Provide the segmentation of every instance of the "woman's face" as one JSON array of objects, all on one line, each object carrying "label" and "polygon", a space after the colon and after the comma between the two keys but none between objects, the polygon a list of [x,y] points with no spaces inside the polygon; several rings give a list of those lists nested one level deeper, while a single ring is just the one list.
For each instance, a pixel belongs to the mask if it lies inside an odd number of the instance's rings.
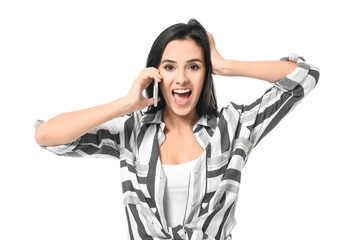
[{"label": "woman's face", "polygon": [[196,106],[202,90],[205,76],[205,66],[202,48],[192,39],[186,39],[182,40],[174,40],[168,43],[164,50],[160,64],[158,68],[163,79],[160,84],[161,91],[166,102],[165,111],[171,111],[171,112],[181,116],[193,116],[196,112]]}]

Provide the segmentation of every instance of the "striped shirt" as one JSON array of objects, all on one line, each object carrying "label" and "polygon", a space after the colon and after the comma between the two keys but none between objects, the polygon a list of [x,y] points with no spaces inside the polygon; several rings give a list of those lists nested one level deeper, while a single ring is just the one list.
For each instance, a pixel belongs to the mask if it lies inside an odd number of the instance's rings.
[{"label": "striped shirt", "polygon": [[[316,66],[306,63],[304,58],[293,54],[280,60],[297,62],[297,68],[285,77],[274,83],[260,98],[248,105],[238,105],[232,102],[225,107],[221,108],[217,117],[202,116],[192,128],[194,136],[204,151],[191,174],[189,182],[189,189],[184,219],[182,224],[174,227],[168,226],[164,212],[164,194],[166,179],[159,156],[159,148],[165,139],[162,109],[155,113],[145,114],[141,111],[134,112],[125,116],[113,119],[97,127],[71,143],[55,146],[41,147],[58,155],[74,157],[112,157],[120,159],[123,199],[128,225],[128,239],[145,239],[149,240],[157,239],[194,240],[206,239],[211,240],[232,240],[231,232],[236,223],[235,216],[235,208],[237,201],[242,170],[247,161],[249,154],[262,138],[270,132],[286,114],[290,112],[317,83],[319,78],[319,70]],[[37,125],[44,121],[38,120]]]}]

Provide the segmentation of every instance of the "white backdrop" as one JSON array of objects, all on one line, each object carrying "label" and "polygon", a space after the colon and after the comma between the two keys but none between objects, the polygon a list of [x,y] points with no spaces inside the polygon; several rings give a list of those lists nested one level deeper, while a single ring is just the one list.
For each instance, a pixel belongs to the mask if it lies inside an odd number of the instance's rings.
[{"label": "white backdrop", "polygon": [[[127,225],[122,200],[119,161],[112,159],[74,158],[59,157],[40,148],[35,141],[33,124],[36,119],[48,119],[58,114],[104,104],[126,94],[133,81],[143,67],[152,43],[161,31],[174,23],[186,22],[193,17],[200,21],[214,36],[218,50],[226,58],[241,60],[277,60],[291,52],[295,52],[320,68],[320,82],[304,101],[288,116],[254,149],[244,170],[236,213],[237,223],[233,231],[233,238],[250,240],[269,239],[279,240],[360,239],[359,150],[357,137],[359,130],[358,98],[359,78],[357,73],[359,52],[358,18],[354,1],[288,1],[284,0],[260,1],[101,1],[70,0],[56,1],[12,1],[0,2],[0,102],[1,106],[0,217],[0,240],[19,239],[126,239]],[[219,106],[224,106],[230,101],[242,103],[256,99],[270,85],[266,82],[244,78],[227,78],[214,76]]]}]

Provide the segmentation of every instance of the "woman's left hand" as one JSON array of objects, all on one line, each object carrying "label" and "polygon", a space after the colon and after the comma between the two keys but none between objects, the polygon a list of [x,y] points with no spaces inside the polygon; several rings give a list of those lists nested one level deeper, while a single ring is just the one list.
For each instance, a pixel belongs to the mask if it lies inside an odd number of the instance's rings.
[{"label": "woman's left hand", "polygon": [[212,73],[218,75],[222,75],[222,71],[225,65],[226,61],[219,53],[216,48],[215,45],[215,41],[213,35],[209,32],[207,32],[208,37],[209,39],[211,55],[212,69]]}]

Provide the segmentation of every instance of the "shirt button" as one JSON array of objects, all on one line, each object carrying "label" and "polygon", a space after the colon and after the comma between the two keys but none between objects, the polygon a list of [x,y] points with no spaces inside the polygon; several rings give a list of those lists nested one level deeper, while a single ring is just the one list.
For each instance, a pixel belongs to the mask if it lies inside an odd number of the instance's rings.
[{"label": "shirt button", "polygon": [[193,173],[196,174],[198,173],[198,170],[197,169],[193,169]]},{"label": "shirt button", "polygon": [[192,202],[191,205],[194,206],[196,205],[196,202]]}]

